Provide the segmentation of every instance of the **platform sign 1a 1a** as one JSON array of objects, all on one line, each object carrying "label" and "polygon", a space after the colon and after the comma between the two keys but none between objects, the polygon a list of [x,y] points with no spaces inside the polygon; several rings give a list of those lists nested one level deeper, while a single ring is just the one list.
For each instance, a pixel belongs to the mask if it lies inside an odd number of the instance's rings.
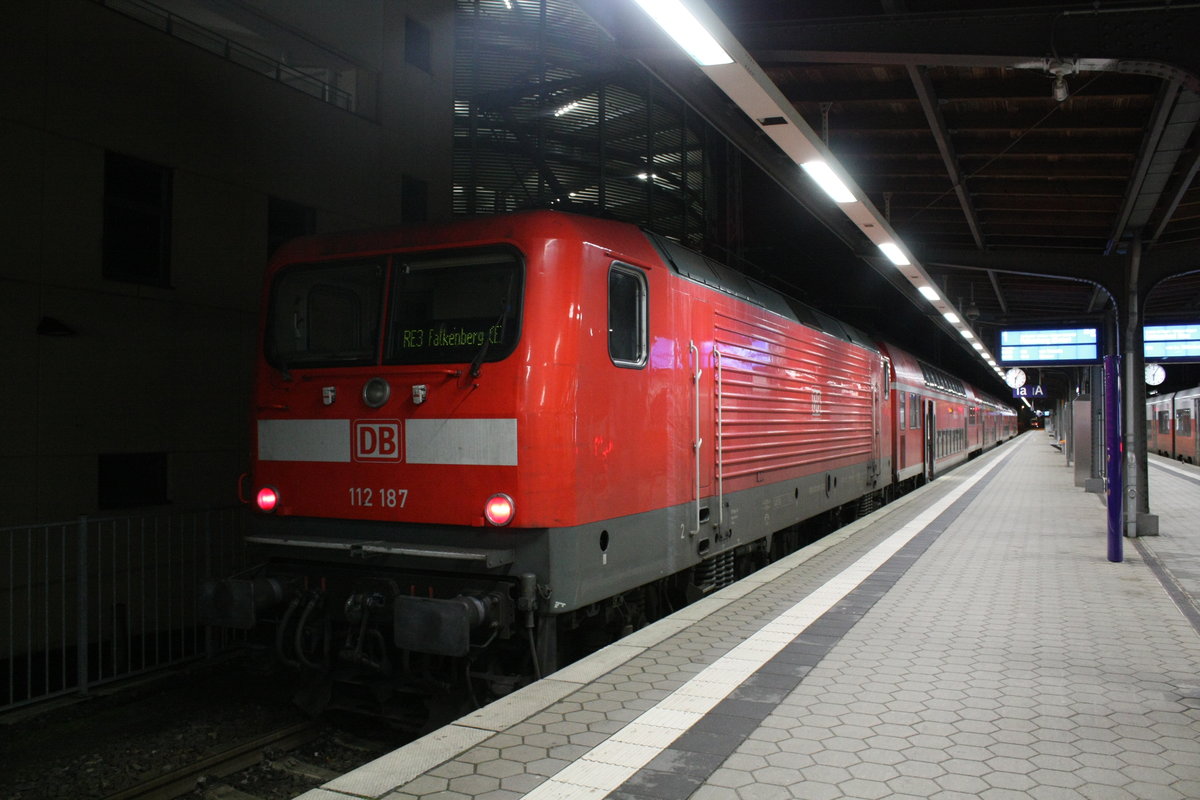
[{"label": "platform sign 1a 1a", "polygon": [[1037,399],[1046,397],[1046,391],[1044,386],[1036,384],[1026,384],[1021,386],[1013,388],[1013,397],[1016,399]]}]

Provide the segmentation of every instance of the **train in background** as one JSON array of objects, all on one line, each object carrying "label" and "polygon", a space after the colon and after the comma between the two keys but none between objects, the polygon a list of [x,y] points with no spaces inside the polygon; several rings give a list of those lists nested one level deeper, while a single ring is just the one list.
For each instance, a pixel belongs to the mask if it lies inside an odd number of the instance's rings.
[{"label": "train in background", "polygon": [[1200,439],[1197,435],[1196,426],[1197,416],[1200,412],[1200,387],[1147,397],[1146,404],[1147,434],[1147,451],[1190,464],[1200,463]]},{"label": "train in background", "polygon": [[553,211],[530,211],[398,229],[303,238],[278,250],[268,269],[255,383],[252,465],[244,496],[258,509],[250,540],[263,555],[253,572],[207,585],[202,602],[209,623],[259,631],[264,654],[313,676],[322,686],[315,698],[364,697],[382,707],[399,698],[465,687],[467,694],[500,695],[553,670],[582,650],[616,637],[726,585],[804,543],[800,524],[821,516],[847,520],[1016,435],[1016,412],[955,377],[674,242],[632,225]]}]

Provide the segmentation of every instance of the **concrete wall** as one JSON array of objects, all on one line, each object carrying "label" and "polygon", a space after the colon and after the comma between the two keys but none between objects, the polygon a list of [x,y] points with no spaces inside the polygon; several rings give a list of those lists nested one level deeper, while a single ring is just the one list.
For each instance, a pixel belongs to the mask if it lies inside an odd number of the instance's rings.
[{"label": "concrete wall", "polygon": [[[369,118],[336,107],[91,0],[41,0],[8,8],[0,42],[0,228],[0,525],[61,519],[96,511],[98,453],[168,452],[170,502],[180,506],[234,503],[237,477],[246,462],[250,381],[261,278],[266,255],[269,196],[315,208],[318,231],[363,227],[399,221],[402,175],[423,179],[429,186],[429,217],[450,216],[452,125],[453,0],[359,0],[338,25],[322,25],[318,2],[254,3],[265,16],[297,10],[287,27],[355,63],[375,89]],[[173,177],[171,251],[169,289],[104,279],[101,265],[105,155],[108,150],[171,168]],[[431,31],[433,62],[429,73],[404,63],[405,17],[417,19]],[[70,337],[37,334],[42,317],[56,318],[77,332]]]}]

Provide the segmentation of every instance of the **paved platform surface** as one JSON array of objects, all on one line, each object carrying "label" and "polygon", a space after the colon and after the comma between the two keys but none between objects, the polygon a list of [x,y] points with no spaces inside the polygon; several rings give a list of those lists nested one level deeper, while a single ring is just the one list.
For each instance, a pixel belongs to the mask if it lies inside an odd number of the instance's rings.
[{"label": "paved platform surface", "polygon": [[1200,626],[1200,466],[1180,463],[1152,454],[1149,458],[1149,478],[1151,511],[1159,516],[1160,536],[1139,538],[1135,543],[1142,556],[1166,573],[1163,578],[1169,587],[1173,585],[1186,596],[1191,605],[1190,611],[1196,624]]},{"label": "paved platform surface", "polygon": [[[1073,474],[1042,432],[1032,432],[732,586],[412,744],[301,796],[303,800],[589,798],[700,800],[795,798],[1011,798],[1133,800],[1200,798],[1200,634],[1187,614],[1186,588],[1196,580],[1200,484],[1157,463],[1151,470],[1151,507],[1160,517],[1161,537],[1126,543],[1124,562],[1107,561],[1103,498],[1073,487]],[[1151,563],[1156,561],[1175,595],[1165,589]]]}]

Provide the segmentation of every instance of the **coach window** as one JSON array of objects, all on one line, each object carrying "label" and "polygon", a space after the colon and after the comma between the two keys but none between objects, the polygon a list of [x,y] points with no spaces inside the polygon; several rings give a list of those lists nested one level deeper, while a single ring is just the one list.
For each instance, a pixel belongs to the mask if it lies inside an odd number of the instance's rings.
[{"label": "coach window", "polygon": [[609,353],[614,364],[626,367],[642,367],[646,363],[648,348],[647,323],[647,292],[645,276],[640,270],[615,263],[610,269],[608,283],[609,306],[608,319]]},{"label": "coach window", "polygon": [[909,425],[910,429],[917,429],[921,427],[921,423],[919,401],[919,396],[914,393],[909,395],[910,404],[909,409]]},{"label": "coach window", "polygon": [[1184,437],[1190,437],[1192,434],[1191,416],[1190,409],[1178,409],[1177,414],[1176,429],[1177,435]]}]

